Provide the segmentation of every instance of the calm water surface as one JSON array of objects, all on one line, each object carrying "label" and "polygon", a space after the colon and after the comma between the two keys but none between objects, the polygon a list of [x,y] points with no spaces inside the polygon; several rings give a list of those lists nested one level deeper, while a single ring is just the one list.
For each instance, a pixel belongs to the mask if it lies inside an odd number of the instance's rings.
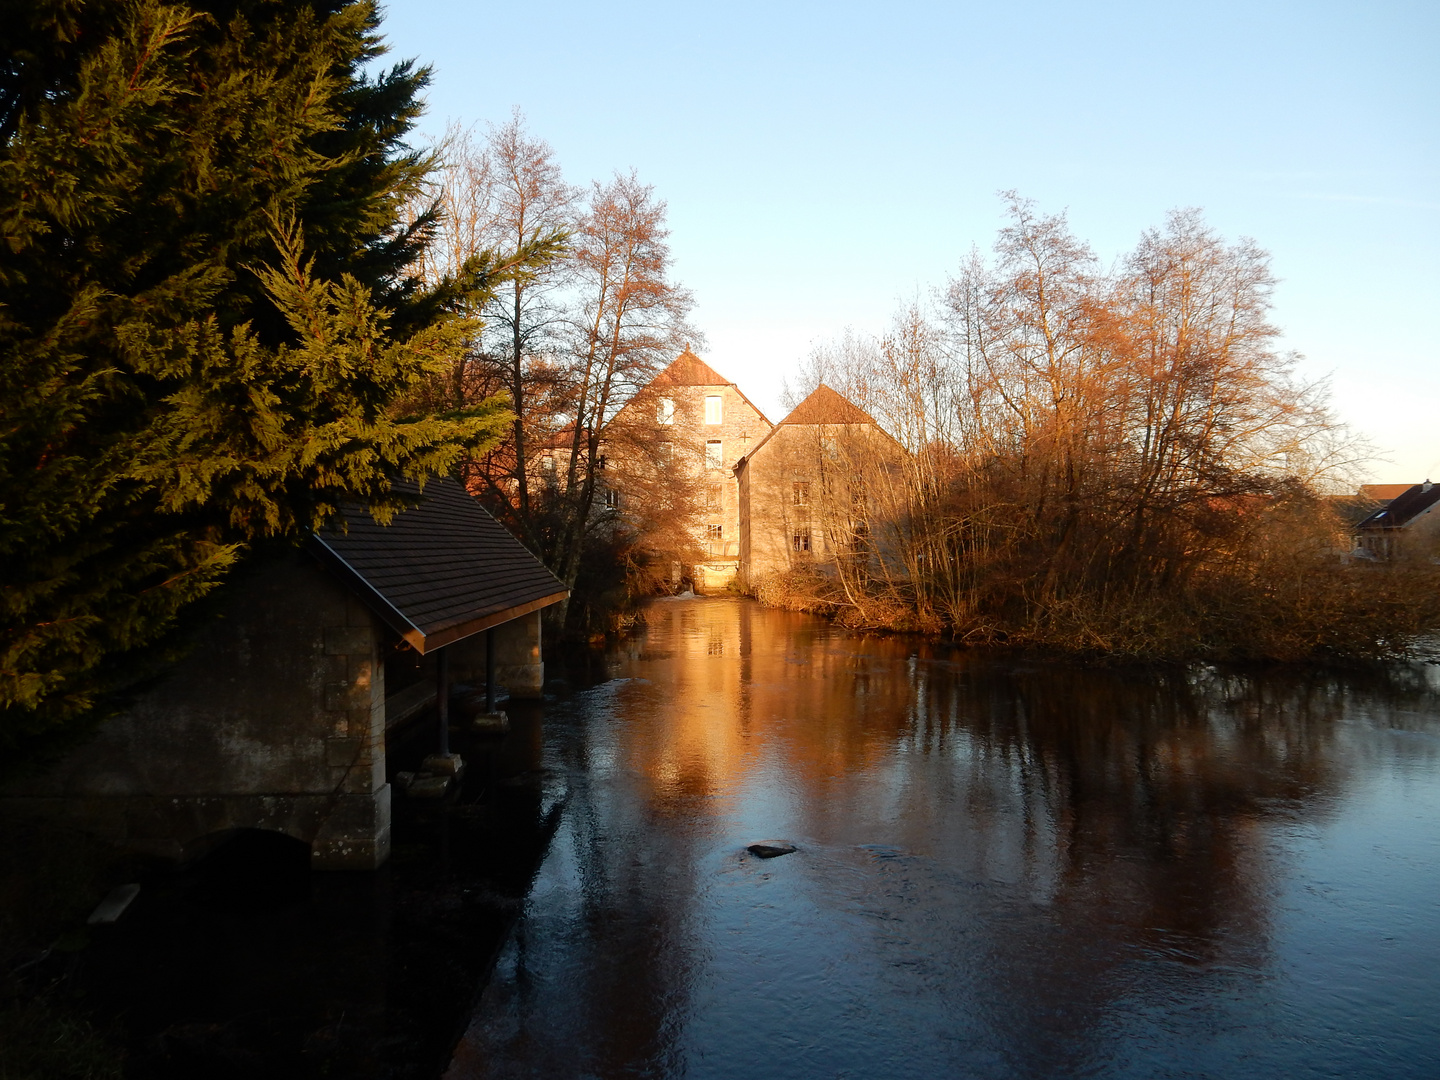
[{"label": "calm water surface", "polygon": [[[450,1067],[449,1077],[1114,1077],[1440,1077],[1440,678],[1434,668],[1408,668],[1389,677],[1120,673],[982,659],[903,639],[864,637],[741,601],[713,599],[656,603],[646,632],[610,654],[607,680],[547,708],[547,769],[569,790],[562,821],[518,925]],[[787,839],[799,852],[761,861],[743,850],[757,839]]]}]

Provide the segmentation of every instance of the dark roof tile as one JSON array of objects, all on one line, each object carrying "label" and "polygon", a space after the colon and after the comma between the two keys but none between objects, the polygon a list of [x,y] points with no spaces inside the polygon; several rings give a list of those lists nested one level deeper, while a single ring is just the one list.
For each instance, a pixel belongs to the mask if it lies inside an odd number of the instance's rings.
[{"label": "dark roof tile", "polygon": [[563,599],[567,592],[562,583],[500,525],[457,481],[445,479],[427,482],[423,494],[414,483],[397,482],[396,489],[419,498],[419,504],[397,515],[388,526],[379,525],[364,507],[346,507],[347,529],[323,531],[314,535],[311,550],[350,584],[381,618],[423,653]]}]

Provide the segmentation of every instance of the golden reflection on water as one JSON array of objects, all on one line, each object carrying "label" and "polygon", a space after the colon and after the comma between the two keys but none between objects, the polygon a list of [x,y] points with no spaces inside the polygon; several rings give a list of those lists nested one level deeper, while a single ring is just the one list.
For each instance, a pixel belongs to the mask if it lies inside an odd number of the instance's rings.
[{"label": "golden reflection on water", "polygon": [[[645,633],[614,651],[610,675],[551,736],[577,787],[519,944],[508,954],[451,1072],[456,1076],[527,1074],[780,1075],[891,1074],[898,1062],[988,1076],[1134,1075],[1226,1069],[1282,1051],[1277,1015],[1303,1027],[1307,1014],[1275,989],[1293,948],[1296,840],[1341,818],[1346,790],[1394,775],[1429,776],[1425,797],[1434,800],[1438,740],[1386,743],[1387,725],[1439,732],[1433,687],[1402,675],[1372,681],[1306,672],[1108,671],[977,657],[904,637],[845,634],[815,619],[731,599],[655,603]],[[800,853],[764,864],[743,855],[744,844],[770,836],[799,844]],[[767,1074],[766,1039],[805,1055]],[[1440,954],[1433,920],[1421,927],[1416,948]]]}]

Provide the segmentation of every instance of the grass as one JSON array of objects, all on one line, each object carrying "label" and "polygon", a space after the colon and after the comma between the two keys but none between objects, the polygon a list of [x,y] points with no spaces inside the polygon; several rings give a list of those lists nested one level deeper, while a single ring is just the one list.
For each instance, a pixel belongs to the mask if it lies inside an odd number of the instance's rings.
[{"label": "grass", "polygon": [[52,823],[26,820],[0,820],[0,1080],[103,1080],[122,1076],[124,1055],[117,1041],[95,1028],[72,997],[64,975],[54,975],[55,964],[43,958],[83,949],[89,940],[84,920],[101,897],[132,869],[117,859],[112,849],[101,840]]}]

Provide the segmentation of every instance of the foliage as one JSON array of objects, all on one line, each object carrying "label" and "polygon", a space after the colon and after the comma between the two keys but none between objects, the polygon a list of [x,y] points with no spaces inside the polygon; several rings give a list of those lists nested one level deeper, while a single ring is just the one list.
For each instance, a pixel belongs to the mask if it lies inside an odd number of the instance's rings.
[{"label": "foliage", "polygon": [[[900,471],[849,462],[873,486],[863,557],[839,561],[833,571],[849,620],[861,624],[941,626],[969,641],[1025,643],[1105,655],[1299,658],[1393,654],[1438,620],[1431,573],[1422,568],[1381,577],[1340,563],[1345,531],[1324,494],[1341,486],[1361,450],[1347,441],[1327,411],[1323,388],[1295,382],[1292,358],[1275,352],[1268,256],[1251,242],[1224,244],[1193,210],[1172,214],[1165,229],[1150,231],[1115,271],[1106,274],[1063,221],[1011,196],[1011,224],[1000,233],[993,266],[974,257],[941,295],[938,316],[911,305],[879,340],[848,337],[812,356],[806,382],[832,381],[895,435],[910,453]],[[847,526],[843,505],[826,518],[832,532]]]},{"label": "foliage", "polygon": [[75,1010],[49,996],[39,996],[11,1002],[0,1001],[0,1080],[117,1080],[124,1075],[124,1053],[119,1046],[99,1032]]},{"label": "foliage", "polygon": [[116,862],[114,851],[105,840],[51,824],[7,816],[0,831],[0,1080],[27,1080],[56,1077],[96,1080],[122,1074],[123,1049],[87,1021],[73,989],[62,980],[37,975],[45,968],[44,957],[83,945],[85,937],[84,917],[112,886],[133,877],[135,866]]},{"label": "foliage", "polygon": [[404,273],[435,224],[425,216],[397,226],[397,210],[420,185],[429,162],[402,145],[428,74],[402,64],[372,79],[362,69],[381,52],[373,3],[332,0],[311,4],[254,0],[193,6],[149,0],[102,0],[88,4],[7,5],[7,46],[0,81],[0,416],[0,613],[0,754],[53,742],[83,727],[97,707],[156,668],[183,613],[218,585],[251,543],[300,538],[350,497],[368,498],[382,514],[397,508],[388,481],[445,472],[509,420],[502,403],[491,401],[442,417],[392,415],[391,403],[452,359],[474,328],[448,311],[494,284],[495,266],[473,259],[463,273],[422,291]]},{"label": "foliage", "polygon": [[[697,483],[655,483],[659,433],[616,418],[687,341],[699,340],[685,320],[692,302],[689,293],[671,280],[665,204],[632,173],[580,192],[566,183],[548,145],[528,135],[518,114],[479,141],[469,130],[451,128],[437,149],[443,165],[424,197],[411,203],[413,215],[432,198],[444,209],[439,241],[420,266],[427,279],[438,280],[452,267],[484,250],[521,251],[539,245],[556,258],[532,264],[472,312],[483,319],[481,331],[449,371],[432,378],[413,399],[416,403],[458,405],[503,388],[515,404],[516,418],[505,440],[465,464],[466,481],[504,522],[577,594],[571,621],[604,623],[599,611],[650,578],[675,545],[673,523],[692,514]],[[619,513],[605,506],[605,464],[621,460],[641,467]]]}]

